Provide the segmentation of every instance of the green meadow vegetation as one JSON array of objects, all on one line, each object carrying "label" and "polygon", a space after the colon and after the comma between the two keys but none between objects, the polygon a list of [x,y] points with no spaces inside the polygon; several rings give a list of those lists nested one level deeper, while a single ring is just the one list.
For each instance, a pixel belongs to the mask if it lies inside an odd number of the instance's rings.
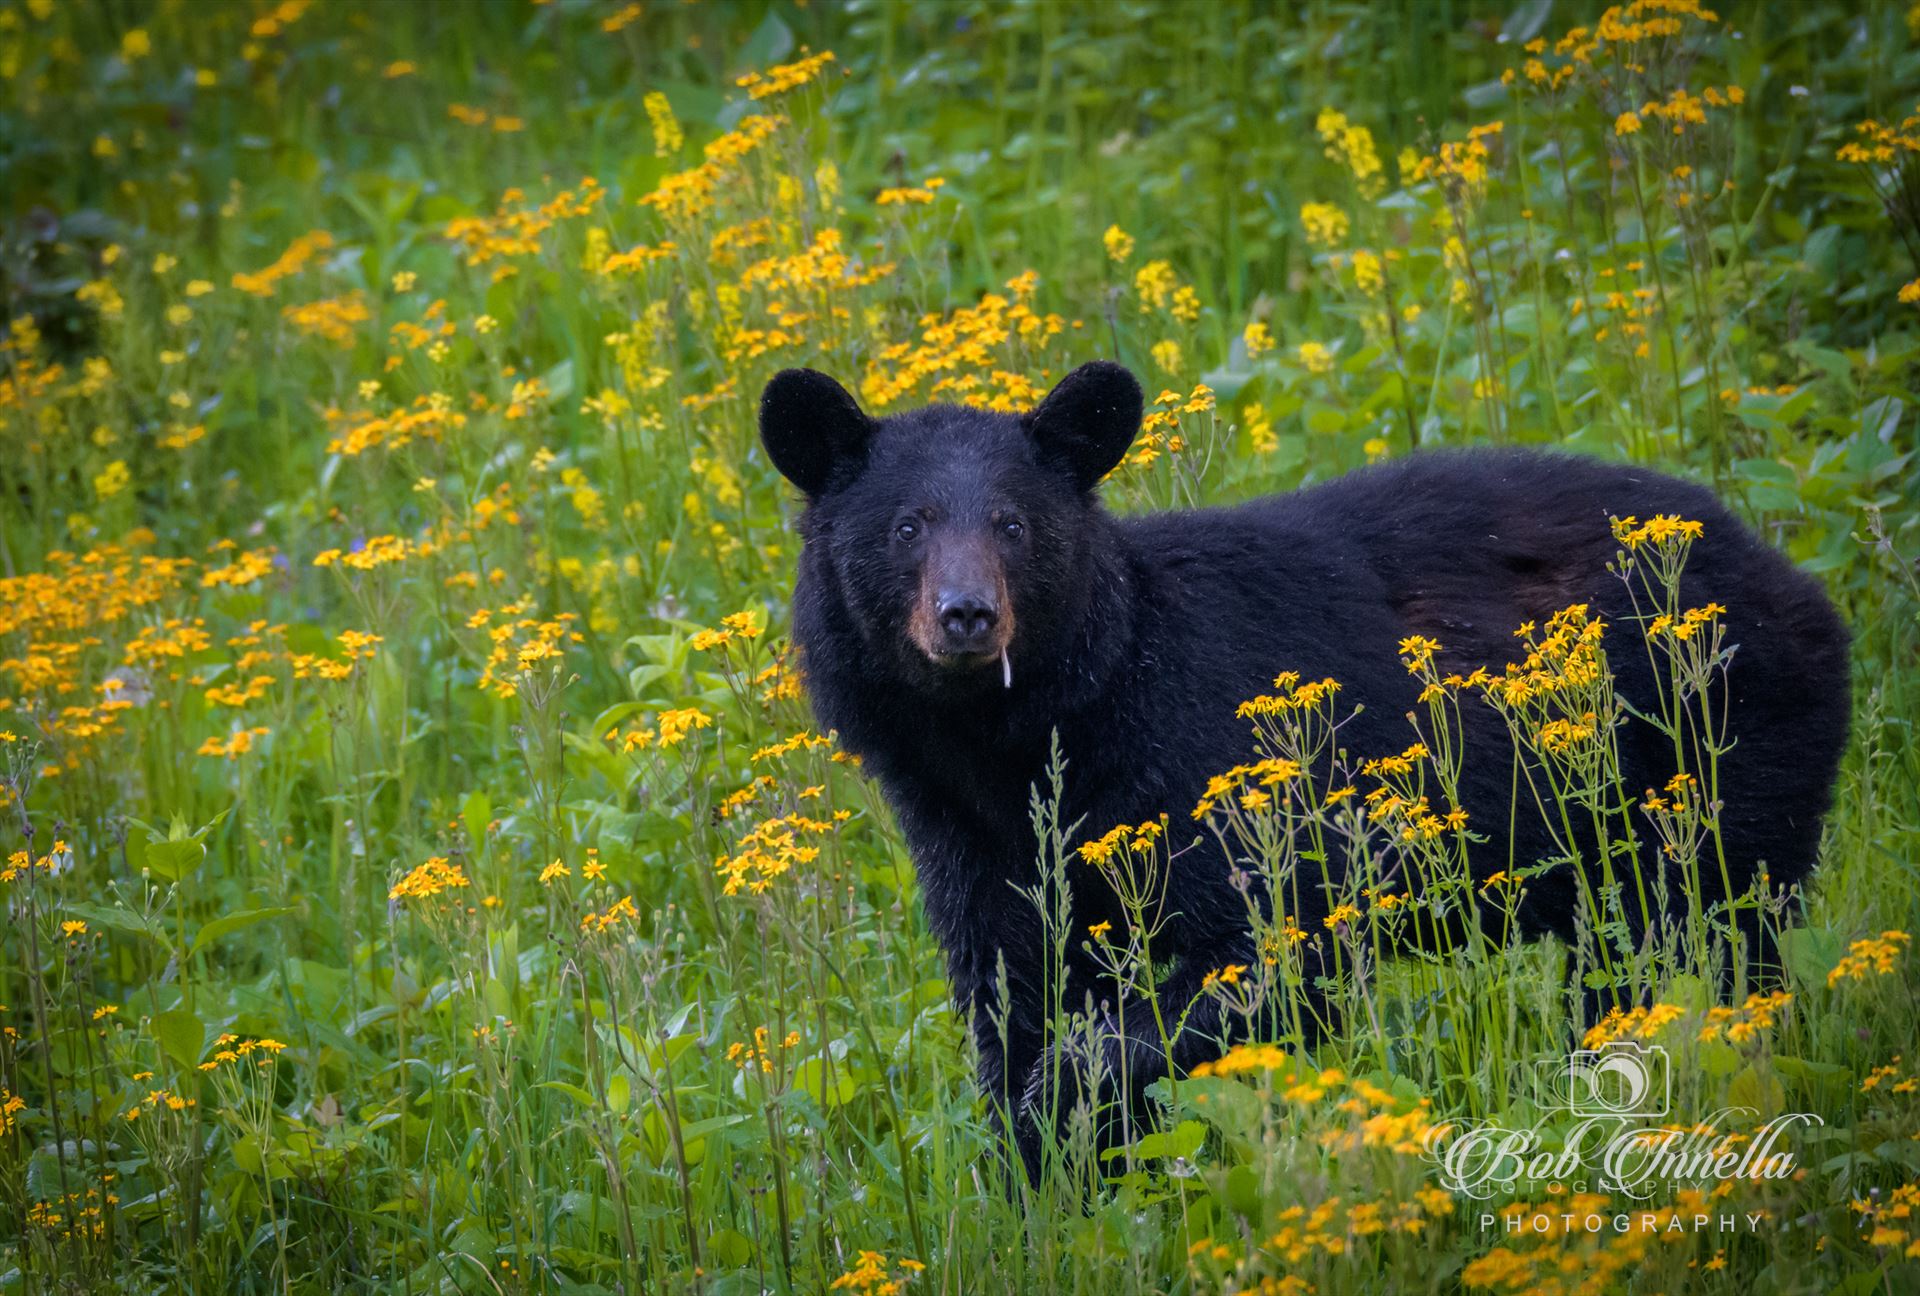
[{"label": "green meadow vegetation", "polygon": [[[314,0],[0,0],[0,1293],[1491,1292],[1903,1292],[1920,1285],[1920,872],[1920,475],[1920,9],[1892,3],[1413,3],[570,0],[413,4]],[[1854,735],[1812,884],[1757,918],[1780,933],[1785,981],[1747,985],[1735,920],[1757,893],[1632,947],[1600,895],[1578,948],[1480,938],[1447,960],[1372,956],[1470,891],[1449,797],[1459,708],[1499,705],[1552,797],[1624,839],[1651,823],[1680,876],[1711,866],[1720,807],[1769,790],[1716,785],[1714,707],[1734,655],[1715,609],[1680,607],[1668,578],[1693,538],[1685,519],[1620,519],[1621,565],[1650,602],[1648,624],[1600,625],[1576,609],[1522,634],[1523,665],[1442,678],[1425,640],[1400,645],[1430,695],[1401,752],[1355,752],[1345,787],[1311,776],[1349,699],[1275,661],[1276,695],[1250,707],[1249,765],[1155,825],[1065,824],[1035,801],[1041,874],[1145,894],[1184,834],[1226,832],[1273,873],[1313,868],[1334,832],[1404,862],[1424,884],[1389,892],[1360,870],[1323,930],[1273,914],[1261,968],[1223,967],[1202,994],[1286,993],[1304,944],[1336,948],[1338,1032],[1256,1040],[1161,1092],[1165,1126],[1102,1158],[1080,1123],[1035,1184],[1011,1180],[898,834],[876,789],[812,722],[786,633],[798,502],[756,443],[755,398],[781,367],[826,369],[878,414],[944,400],[1023,410],[1077,362],[1126,361],[1153,395],[1143,435],[1103,491],[1119,511],[1229,503],[1441,445],[1531,444],[1644,463],[1704,481],[1830,591],[1854,632]],[[1593,1181],[1451,1192],[1429,1153],[1462,1121],[1568,1131],[1535,1082],[1575,1041],[1581,982],[1609,976],[1638,1006],[1585,1035],[1665,1048],[1681,1127],[1736,1108],[1708,1137],[1736,1154],[1769,1116],[1801,1112],[1792,1172],[1711,1178],[1631,1200]],[[1620,710],[1606,654],[1654,652],[1674,682],[1675,783],[1649,791],[1608,781]],[[1145,904],[1135,931],[1081,932],[1147,991],[1155,983]],[[1489,886],[1515,898],[1550,861],[1521,861]]]}]

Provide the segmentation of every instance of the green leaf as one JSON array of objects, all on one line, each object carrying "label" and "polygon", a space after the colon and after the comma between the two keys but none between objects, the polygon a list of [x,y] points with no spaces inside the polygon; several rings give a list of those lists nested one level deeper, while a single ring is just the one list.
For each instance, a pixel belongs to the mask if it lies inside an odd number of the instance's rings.
[{"label": "green leaf", "polygon": [[844,1062],[834,1067],[829,1081],[825,1059],[817,1056],[804,1061],[795,1071],[790,1089],[795,1092],[805,1092],[825,1110],[848,1102],[856,1092],[855,1082]]},{"label": "green leaf", "polygon": [[172,1009],[155,1015],[152,1022],[152,1033],[164,1052],[184,1070],[193,1069],[199,1062],[205,1047],[205,1026],[195,1014],[185,1009]]},{"label": "green leaf", "polygon": [[146,870],[154,876],[170,882],[178,882],[192,872],[205,857],[204,844],[191,838],[150,840],[146,845],[144,863]]},{"label": "green leaf", "polygon": [[1783,931],[1779,943],[1784,964],[1791,978],[1805,990],[1825,989],[1828,974],[1838,965],[1844,951],[1840,934],[1830,929],[1798,927]]},{"label": "green leaf", "polygon": [[566,1094],[583,1108],[593,1108],[596,1104],[592,1094],[581,1086],[561,1081],[548,1081],[539,1083],[536,1087],[555,1090]]},{"label": "green leaf", "polygon": [[261,922],[296,912],[292,906],[283,906],[250,910],[221,916],[204,924],[194,936],[189,953],[196,953],[224,936]]},{"label": "green leaf", "polygon": [[734,1268],[744,1267],[751,1260],[753,1252],[750,1240],[738,1231],[730,1228],[724,1228],[711,1235],[707,1242],[707,1253],[719,1264]]},{"label": "green leaf", "polygon": [[69,914],[87,921],[90,926],[100,927],[149,938],[168,948],[172,948],[164,932],[151,924],[146,918],[119,906],[110,906],[82,903],[73,903],[62,906],[62,916]]},{"label": "green leaf", "polygon": [[[1196,1120],[1181,1121],[1173,1130],[1152,1132],[1133,1144],[1130,1151],[1140,1159],[1177,1158],[1191,1159],[1205,1142],[1207,1126]],[[1123,1154],[1127,1149],[1114,1148],[1107,1151],[1104,1155],[1108,1160]]]},{"label": "green leaf", "polygon": [[1785,1104],[1784,1091],[1778,1080],[1770,1074],[1764,1074],[1750,1064],[1732,1079],[1728,1088],[1728,1100],[1732,1105],[1755,1109],[1764,1116],[1780,1111]]},{"label": "green leaf", "polygon": [[476,789],[465,798],[462,807],[462,819],[468,835],[469,847],[477,855],[484,847],[487,827],[492,818],[490,800],[483,789]]}]

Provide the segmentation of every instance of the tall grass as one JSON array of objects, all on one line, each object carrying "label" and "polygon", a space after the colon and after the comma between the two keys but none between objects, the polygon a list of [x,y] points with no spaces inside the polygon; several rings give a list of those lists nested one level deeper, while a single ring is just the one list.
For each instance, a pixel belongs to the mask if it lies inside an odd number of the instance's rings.
[{"label": "tall grass", "polygon": [[[1901,1290],[1915,1279],[1915,1047],[1916,627],[1911,184],[1920,64],[1895,6],[1566,14],[1549,6],[983,5],[143,5],[19,2],[0,8],[8,334],[0,346],[0,890],[0,1289],[12,1291],[904,1291]],[[1349,700],[1296,678],[1251,711],[1249,761],[1204,817],[1288,893],[1338,850],[1411,829],[1420,886],[1397,894],[1360,869],[1337,929],[1258,911],[1262,957],[1202,992],[1224,1014],[1330,960],[1332,1034],[1307,1052],[1300,1018],[1164,1091],[1168,1119],[1103,1161],[1082,1121],[1035,1186],[1012,1185],[897,835],[873,786],[811,724],[785,632],[794,503],[753,442],[753,399],[781,366],[831,369],[879,413],[941,399],[1023,408],[1076,361],[1117,354],[1163,389],[1106,498],[1129,511],[1229,501],[1445,443],[1536,442],[1649,463],[1707,480],[1831,589],[1857,632],[1856,734],[1814,889],[1780,912],[1788,996],[1712,993],[1738,925],[1705,907],[1654,950],[1609,945],[1604,895],[1574,951],[1477,932],[1445,963],[1379,957],[1466,883],[1448,798],[1458,707],[1522,701],[1439,677],[1407,751],[1337,770],[1326,732]],[[1543,1118],[1535,1063],[1566,1054],[1573,986],[1594,969],[1643,1007],[1603,1030],[1670,1049],[1678,1113],[1812,1111],[1797,1177],[1652,1202],[1653,1227],[1570,1228],[1542,1192],[1450,1195],[1422,1153],[1436,1125]],[[1767,792],[1712,785],[1712,729],[1655,799],[1609,787],[1601,673],[1511,719],[1567,802],[1656,828],[1705,870],[1718,802]],[[1135,898],[1131,931],[1074,933],[1148,990],[1164,829],[1060,824],[1038,789],[1036,903],[1103,873]],[[1709,613],[1661,659],[1688,699],[1711,699],[1728,650]],[[1594,644],[1573,617],[1530,642],[1548,675]],[[1668,1233],[1674,1218],[1761,1211],[1756,1232]],[[1685,536],[1625,532],[1622,551],[1648,564]],[[1638,626],[1590,632],[1606,651],[1640,651]],[[1090,1027],[1059,1002],[1061,1040]]]}]

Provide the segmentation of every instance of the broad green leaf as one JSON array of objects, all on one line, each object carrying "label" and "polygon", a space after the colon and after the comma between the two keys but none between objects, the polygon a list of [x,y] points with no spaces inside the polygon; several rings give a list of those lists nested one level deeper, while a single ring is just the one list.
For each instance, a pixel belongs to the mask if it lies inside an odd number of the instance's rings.
[{"label": "broad green leaf", "polygon": [[280,906],[239,912],[216,918],[203,925],[194,936],[189,953],[196,953],[225,936],[255,924],[295,912],[292,906]]},{"label": "broad green leaf", "polygon": [[[1133,1155],[1140,1159],[1179,1158],[1191,1159],[1205,1142],[1206,1126],[1195,1119],[1181,1122],[1171,1130],[1149,1133],[1134,1143],[1131,1148]],[[1102,1154],[1108,1159],[1123,1155],[1128,1149],[1114,1148]]]},{"label": "broad green leaf", "polygon": [[462,806],[462,819],[468,835],[469,848],[477,854],[485,848],[486,830],[492,819],[490,800],[483,789],[475,789],[464,800]]},{"label": "broad green leaf", "polygon": [[165,1054],[186,1070],[194,1068],[199,1062],[205,1047],[205,1028],[200,1019],[191,1011],[184,1009],[172,1009],[155,1015],[152,1022],[152,1032]]}]

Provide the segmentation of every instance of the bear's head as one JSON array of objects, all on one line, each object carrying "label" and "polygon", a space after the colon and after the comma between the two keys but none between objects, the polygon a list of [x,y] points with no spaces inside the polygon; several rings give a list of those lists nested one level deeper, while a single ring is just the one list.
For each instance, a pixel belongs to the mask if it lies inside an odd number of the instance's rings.
[{"label": "bear's head", "polygon": [[1086,606],[1090,544],[1102,528],[1095,486],[1124,456],[1142,424],[1143,398],[1139,384],[1124,366],[1096,360],[1069,373],[1032,411],[1017,415],[939,404],[884,418],[870,418],[841,384],[814,370],[787,370],[770,380],[760,400],[760,434],[769,459],[805,496],[803,581],[829,586],[879,669],[889,669],[925,690],[952,693],[1009,686],[1020,662],[1059,661],[1071,653],[1075,611]]}]

